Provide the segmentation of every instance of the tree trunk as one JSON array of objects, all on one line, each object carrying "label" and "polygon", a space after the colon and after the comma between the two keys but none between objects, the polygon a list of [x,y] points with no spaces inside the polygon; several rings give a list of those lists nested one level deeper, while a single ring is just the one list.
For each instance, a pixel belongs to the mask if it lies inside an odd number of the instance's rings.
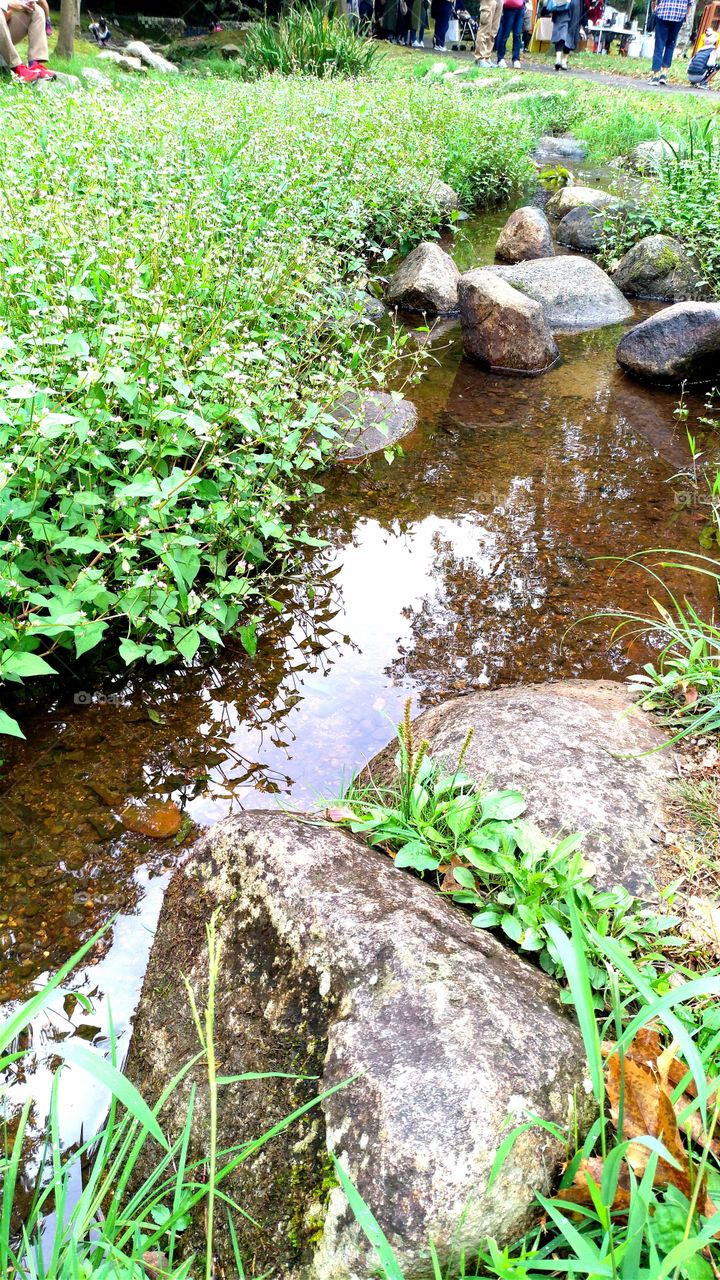
[{"label": "tree trunk", "polygon": [[60,22],[58,39],[55,52],[57,57],[65,59],[72,58],[74,51],[75,30],[78,10],[77,0],[61,0],[60,9]]}]

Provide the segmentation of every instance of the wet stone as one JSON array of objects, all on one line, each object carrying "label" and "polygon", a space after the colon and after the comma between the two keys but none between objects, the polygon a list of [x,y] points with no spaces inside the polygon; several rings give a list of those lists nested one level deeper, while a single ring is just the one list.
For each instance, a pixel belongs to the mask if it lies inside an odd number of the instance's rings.
[{"label": "wet stone", "polygon": [[417,411],[411,402],[385,392],[357,393],[350,392],[339,401],[328,411],[338,426],[339,438],[334,455],[336,461],[355,461],[382,451],[394,445],[415,428],[417,421]]}]

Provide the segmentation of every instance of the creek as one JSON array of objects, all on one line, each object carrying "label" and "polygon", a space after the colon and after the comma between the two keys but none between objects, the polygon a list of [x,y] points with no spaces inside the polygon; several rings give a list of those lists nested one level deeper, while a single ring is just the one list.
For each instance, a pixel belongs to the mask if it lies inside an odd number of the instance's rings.
[{"label": "creek", "polygon": [[[612,641],[609,619],[580,620],[604,608],[649,609],[649,580],[635,569],[614,570],[609,558],[652,547],[698,548],[698,519],[677,476],[690,461],[683,428],[674,419],[676,395],[629,381],[617,367],[614,352],[622,327],[559,337],[563,363],[541,379],[492,377],[463,361],[457,325],[434,345],[424,379],[405,391],[418,407],[420,423],[390,466],[382,456],[328,473],[314,515],[315,532],[329,544],[309,558],[306,577],[316,585],[311,603],[303,581],[281,587],[282,612],[269,621],[254,662],[231,637],[218,655],[187,670],[146,673],[77,686],[48,705],[38,705],[24,720],[27,742],[14,747],[3,772],[0,806],[0,943],[4,960],[0,999],[7,1006],[23,998],[102,924],[115,920],[72,984],[91,1004],[66,996],[61,1011],[35,1021],[27,1036],[31,1052],[13,1089],[18,1100],[32,1094],[38,1126],[47,1110],[51,1077],[41,1061],[53,1038],[75,1036],[107,1048],[110,1006],[122,1058],[167,878],[182,849],[200,829],[244,807],[312,806],[337,795],[343,780],[387,742],[408,694],[419,707],[478,688],[572,676],[625,678],[649,656],[639,640],[627,651]],[[126,830],[115,815],[129,797],[151,804],[173,800],[186,819],[177,837],[158,841]],[[67,1141],[92,1131],[106,1101],[90,1084],[68,1071],[61,1104]],[[454,251],[461,268],[487,261],[507,210],[460,224]],[[690,396],[691,413],[702,405]]]}]

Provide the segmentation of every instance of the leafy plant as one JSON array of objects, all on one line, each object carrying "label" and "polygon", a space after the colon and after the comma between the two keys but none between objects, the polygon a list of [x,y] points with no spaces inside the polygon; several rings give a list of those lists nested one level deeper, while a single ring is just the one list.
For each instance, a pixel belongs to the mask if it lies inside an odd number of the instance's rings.
[{"label": "leafy plant", "polygon": [[[668,548],[636,553],[618,562],[618,566],[634,565],[649,575],[655,590],[664,593],[667,603],[653,595],[651,599],[656,613],[647,615],[609,609],[591,616],[617,620],[611,636],[626,641],[640,637],[660,645],[658,656],[643,666],[642,672],[628,678],[638,689],[640,706],[661,712],[663,721],[674,731],[668,744],[693,734],[717,731],[720,727],[720,629],[715,625],[714,616],[702,618],[688,598],[680,600],[663,580],[658,570],[678,570],[689,577],[696,576],[704,586],[709,580],[716,592],[720,587],[720,573],[716,560],[698,553],[674,552]],[[659,560],[652,566],[646,562],[650,556],[673,557]]]},{"label": "leafy plant", "polygon": [[[432,183],[442,176],[470,199],[489,201],[526,174],[533,126],[515,119],[498,129],[499,107],[478,120],[472,103],[452,92],[416,86],[411,99],[386,80],[271,76],[258,85],[191,77],[147,82],[141,95],[123,81],[114,94],[54,97],[39,124],[12,85],[0,86],[4,123],[0,147],[6,213],[0,261],[9,284],[0,300],[0,675],[6,693],[109,654],[125,664],[193,661],[201,646],[218,647],[231,630],[254,656],[262,604],[277,607],[270,576],[294,571],[313,540],[303,519],[319,490],[315,475],[336,435],[328,408],[350,388],[376,387],[396,366],[401,344],[348,324],[355,288],[370,261],[434,233],[439,216]],[[293,30],[318,21],[311,12],[286,18]],[[0,730],[19,734],[17,718],[7,707]],[[335,18],[318,33],[329,49],[337,34]],[[28,223],[24,204],[29,190],[38,216]],[[369,47],[345,31],[349,49]]]},{"label": "leafy plant", "polygon": [[[571,911],[576,908],[601,937],[613,938],[625,956],[642,955],[647,978],[655,977],[653,949],[673,945],[671,933],[677,918],[653,914],[621,887],[602,892],[593,885],[593,868],[581,857],[581,835],[571,835],[557,842],[546,839],[534,824],[522,818],[527,805],[521,793],[512,790],[482,791],[462,769],[473,732],[468,734],[454,769],[449,771],[429,755],[429,742],[415,743],[408,699],[403,720],[397,731],[399,750],[395,760],[397,779],[386,788],[351,784],[340,805],[327,810],[328,819],[341,822],[392,856],[396,866],[432,876],[440,890],[473,912],[474,927],[497,929],[522,951],[530,953],[546,972],[561,978],[564,968],[553,938],[552,928],[569,927]],[[588,957],[588,971],[598,1007],[602,1007],[608,976],[600,953],[592,948]]]},{"label": "leafy plant", "polygon": [[233,66],[243,75],[252,78],[271,72],[285,75],[300,74],[322,77],[366,75],[374,69],[382,55],[378,44],[363,37],[352,28],[344,17],[322,4],[295,4],[286,11],[279,21],[264,19],[252,26],[247,33],[241,57]]}]

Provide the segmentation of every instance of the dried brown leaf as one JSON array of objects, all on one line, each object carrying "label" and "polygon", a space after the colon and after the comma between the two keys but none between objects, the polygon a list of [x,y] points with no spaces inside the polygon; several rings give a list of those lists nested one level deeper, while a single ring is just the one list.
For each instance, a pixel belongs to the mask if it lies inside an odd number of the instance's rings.
[{"label": "dried brown leaf", "polygon": [[[581,1161],[571,1186],[560,1191],[556,1198],[579,1206],[592,1207],[593,1201],[589,1185],[589,1178],[599,1187],[601,1183],[603,1171],[603,1162],[598,1156]],[[618,1213],[626,1213],[630,1207],[630,1182],[627,1168],[624,1164],[620,1170],[616,1190],[611,1208]]]},{"label": "dried brown leaf", "polygon": [[463,886],[458,883],[454,876],[454,868],[462,866],[464,861],[457,855],[453,855],[449,864],[443,865],[444,874],[440,886],[440,891],[446,893],[450,893],[462,890]]},{"label": "dried brown leaf", "polygon": [[[656,1186],[675,1185],[689,1200],[692,1196],[695,1181],[686,1149],[680,1136],[675,1111],[670,1097],[652,1073],[630,1058],[622,1060],[616,1055],[609,1060],[606,1073],[606,1084],[613,1122],[618,1129],[621,1097],[623,1105],[622,1137],[629,1141],[627,1160],[637,1176],[642,1176],[650,1156],[649,1148],[633,1139],[647,1136],[660,1140],[669,1153],[677,1162],[678,1169],[662,1157],[658,1159],[654,1181]],[[704,1180],[699,1193],[698,1203],[705,1203]]]}]

